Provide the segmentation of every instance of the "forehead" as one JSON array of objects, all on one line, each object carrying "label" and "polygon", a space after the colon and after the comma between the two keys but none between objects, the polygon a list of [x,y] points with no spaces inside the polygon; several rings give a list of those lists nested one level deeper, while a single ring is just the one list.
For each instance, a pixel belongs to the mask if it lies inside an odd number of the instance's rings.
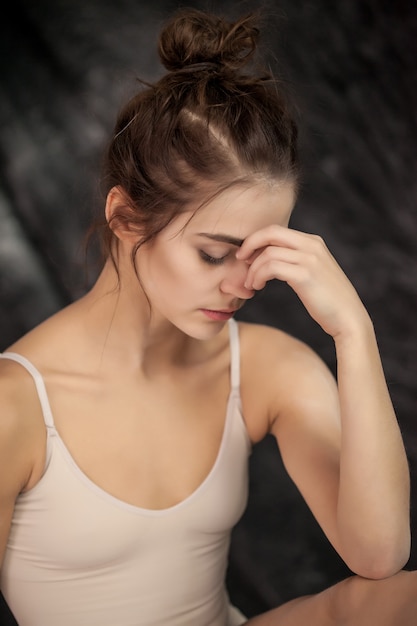
[{"label": "forehead", "polygon": [[295,202],[295,188],[292,183],[286,182],[272,185],[260,184],[249,187],[235,187],[223,192],[208,202],[199,206],[198,204],[174,220],[177,224],[172,224],[173,227],[180,226],[184,235],[192,235],[198,233],[223,233],[239,239],[245,239],[249,234],[272,224],[287,225]]}]

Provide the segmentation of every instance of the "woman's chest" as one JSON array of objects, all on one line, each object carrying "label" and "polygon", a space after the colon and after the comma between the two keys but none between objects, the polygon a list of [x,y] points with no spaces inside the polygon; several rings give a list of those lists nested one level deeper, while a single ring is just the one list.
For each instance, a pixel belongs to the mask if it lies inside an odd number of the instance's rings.
[{"label": "woman's chest", "polygon": [[227,372],[218,372],[216,376],[197,384],[190,378],[188,386],[186,380],[156,381],[152,384],[142,384],[127,380],[116,380],[104,387],[87,386],[77,393],[68,385],[54,388],[51,394],[51,403],[58,433],[79,468],[98,486],[115,497],[136,506],[151,509],[162,509],[170,507],[182,501],[195,491],[208,475],[217,459],[223,437],[230,389]]}]

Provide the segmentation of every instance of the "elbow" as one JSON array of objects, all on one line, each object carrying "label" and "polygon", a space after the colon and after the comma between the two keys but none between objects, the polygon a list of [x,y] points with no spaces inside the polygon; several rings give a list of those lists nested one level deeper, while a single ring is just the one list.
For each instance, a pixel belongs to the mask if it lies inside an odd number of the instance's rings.
[{"label": "elbow", "polygon": [[367,559],[364,563],[363,557],[360,563],[347,564],[353,573],[364,578],[369,578],[373,580],[379,580],[393,576],[403,569],[410,557],[410,551],[404,551],[404,554],[398,553],[390,557],[386,555],[380,554],[372,558]]},{"label": "elbow", "polygon": [[346,563],[351,571],[361,577],[376,580],[388,578],[398,573],[407,563],[410,557],[411,544],[410,540],[403,540],[399,546],[398,543],[391,546],[380,546],[379,550],[364,550],[360,556],[350,562],[346,559]]},{"label": "elbow", "polygon": [[380,580],[388,578],[398,573],[406,565],[408,558],[407,559],[392,561],[389,562],[385,561],[381,562],[376,560],[351,570],[360,577],[374,580]]}]

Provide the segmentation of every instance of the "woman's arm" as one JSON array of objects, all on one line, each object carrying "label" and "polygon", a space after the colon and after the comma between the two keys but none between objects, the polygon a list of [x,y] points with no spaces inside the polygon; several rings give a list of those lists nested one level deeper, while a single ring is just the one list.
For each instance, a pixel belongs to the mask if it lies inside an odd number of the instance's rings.
[{"label": "woman's arm", "polygon": [[30,384],[28,385],[26,374],[14,373],[19,370],[17,365],[6,361],[0,361],[0,568],[3,559],[9,533],[16,498],[30,483],[35,465],[34,460],[45,447],[45,433],[40,428],[38,419],[32,419],[39,411],[37,404],[32,402],[28,405],[28,395],[32,399],[34,394]]},{"label": "woman's arm", "polygon": [[283,393],[274,399],[276,407],[275,419],[271,419],[271,430],[277,438],[286,467],[330,540],[350,568],[360,575],[372,578],[382,578],[399,570],[408,559],[410,547],[409,506],[409,472],[404,446],[387,388],[372,323],[356,292],[320,238],[277,226],[273,226],[257,232],[247,238],[236,256],[249,262],[247,286],[260,290],[267,280],[276,278],[287,282],[298,295],[311,315],[334,340],[338,362],[337,387],[331,375],[315,354],[302,345],[292,351],[287,364]]},{"label": "woman's arm", "polygon": [[[368,318],[355,328],[337,336],[335,340],[338,368],[338,384],[342,421],[340,467],[340,482],[338,508],[338,522],[341,537],[345,538],[346,544],[352,563],[361,563],[365,549],[373,555],[368,576],[373,577],[383,577],[401,568],[409,558],[410,545],[409,494],[410,489],[408,465],[402,439],[387,388],[372,323]],[[364,534],[355,518],[355,510],[359,511],[363,527],[367,532],[366,545],[362,547],[360,539]],[[349,543],[349,538],[356,535],[359,540]],[[351,508],[353,502],[357,509]]]}]

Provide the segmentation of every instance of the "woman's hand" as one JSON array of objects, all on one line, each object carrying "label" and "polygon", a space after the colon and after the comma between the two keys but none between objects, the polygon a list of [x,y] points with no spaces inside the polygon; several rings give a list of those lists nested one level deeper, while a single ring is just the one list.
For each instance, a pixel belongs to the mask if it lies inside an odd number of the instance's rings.
[{"label": "woman's hand", "polygon": [[236,255],[238,259],[247,261],[249,267],[245,286],[249,289],[261,290],[269,280],[276,279],[287,282],[301,300],[312,318],[332,337],[347,333],[365,318],[369,319],[362,303],[356,291],[319,236],[308,234],[277,225],[272,225],[254,233],[246,238]]}]

